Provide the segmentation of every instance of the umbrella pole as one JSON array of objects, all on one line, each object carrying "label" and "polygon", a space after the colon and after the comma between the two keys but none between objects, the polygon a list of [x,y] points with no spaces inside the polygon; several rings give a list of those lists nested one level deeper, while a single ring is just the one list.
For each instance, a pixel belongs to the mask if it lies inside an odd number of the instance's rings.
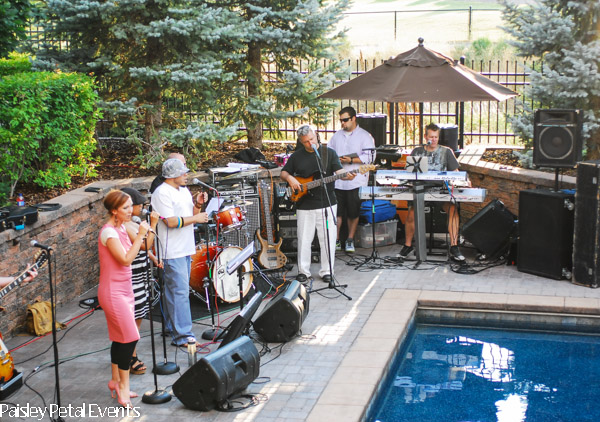
[{"label": "umbrella pole", "polygon": [[419,139],[418,144],[422,144],[424,139],[423,134],[423,112],[424,106],[423,102],[419,102]]},{"label": "umbrella pole", "polygon": [[[459,105],[459,138],[458,146],[461,151],[464,147],[464,102],[460,102]],[[461,56],[460,59],[460,64],[463,65],[465,64],[465,56]]]},{"label": "umbrella pole", "polygon": [[388,103],[387,105],[389,120],[389,144],[393,144],[398,142],[394,142],[394,136],[395,114],[395,103]]}]

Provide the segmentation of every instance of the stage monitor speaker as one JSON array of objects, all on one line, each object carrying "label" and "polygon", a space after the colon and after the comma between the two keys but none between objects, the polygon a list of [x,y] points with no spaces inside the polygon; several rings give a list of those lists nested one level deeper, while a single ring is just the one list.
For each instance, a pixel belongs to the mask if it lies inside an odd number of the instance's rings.
[{"label": "stage monitor speaker", "polygon": [[519,195],[519,219],[518,226],[519,232],[517,266],[519,271],[555,279],[571,278],[572,264],[574,209],[574,195],[562,192],[556,192],[540,189],[522,190]]},{"label": "stage monitor speaker", "polygon": [[546,110],[536,110],[534,118],[534,134],[533,157],[533,164],[537,166],[573,168],[582,158],[582,149],[583,145],[582,136],[582,132],[583,114],[581,110],[563,110],[550,109]]},{"label": "stage monitor speaker", "polygon": [[595,288],[599,287],[600,271],[600,206],[599,202],[600,192],[600,161],[585,161],[579,163],[577,169],[577,187],[575,198],[574,234],[573,247],[573,282],[579,284]]},{"label": "stage monitor speaker", "polygon": [[515,228],[515,217],[504,205],[499,199],[493,200],[484,207],[463,226],[462,231],[463,236],[477,248],[481,252],[489,258],[493,258],[500,254],[510,246],[510,237],[513,233]]},{"label": "stage monitor speaker", "polygon": [[187,408],[195,410],[208,411],[212,410],[231,396],[243,390],[259,376],[260,358],[258,352],[251,339],[246,336],[242,336],[225,346],[209,354],[201,359],[186,371],[173,385],[173,393]]},{"label": "stage monitor speaker", "polygon": [[373,136],[376,147],[382,146],[386,144],[386,129],[387,115],[379,113],[375,113],[369,114],[359,113],[356,117],[357,124],[363,129],[370,133]]},{"label": "stage monitor speaker", "polygon": [[450,148],[454,151],[458,151],[458,126],[451,124],[441,124],[437,126],[441,127],[440,128],[439,140],[439,144]]},{"label": "stage monitor speaker", "polygon": [[277,343],[290,341],[300,330],[303,323],[309,311],[309,296],[304,286],[296,280],[293,280],[287,287],[283,288],[273,297],[253,324],[255,331],[267,342]]}]

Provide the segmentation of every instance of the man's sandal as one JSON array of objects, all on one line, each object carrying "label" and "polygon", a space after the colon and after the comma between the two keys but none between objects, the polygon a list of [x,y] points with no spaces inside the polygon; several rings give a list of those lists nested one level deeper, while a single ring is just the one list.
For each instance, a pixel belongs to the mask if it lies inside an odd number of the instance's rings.
[{"label": "man's sandal", "polygon": [[134,375],[141,375],[145,373],[147,368],[145,367],[144,363],[140,360],[139,360],[137,356],[132,356],[130,364],[130,373]]}]

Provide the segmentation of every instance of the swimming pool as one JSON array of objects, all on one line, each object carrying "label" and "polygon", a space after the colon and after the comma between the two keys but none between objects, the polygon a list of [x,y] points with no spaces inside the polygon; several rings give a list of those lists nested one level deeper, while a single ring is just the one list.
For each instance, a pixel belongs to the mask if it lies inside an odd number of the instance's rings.
[{"label": "swimming pool", "polygon": [[591,335],[560,334],[507,330],[435,326],[416,324],[405,340],[367,415],[367,421],[395,422],[460,421],[537,422],[568,421],[579,422],[600,420],[600,382],[600,337]]}]

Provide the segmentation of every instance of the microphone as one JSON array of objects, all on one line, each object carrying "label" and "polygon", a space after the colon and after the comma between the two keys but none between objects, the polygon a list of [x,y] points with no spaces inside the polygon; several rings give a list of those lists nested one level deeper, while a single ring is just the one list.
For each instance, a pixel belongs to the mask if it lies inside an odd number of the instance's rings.
[{"label": "microphone", "polygon": [[31,246],[40,248],[45,250],[48,251],[52,250],[52,247],[44,245],[40,243],[36,240],[31,240],[30,245],[31,243]]},{"label": "microphone", "polygon": [[377,150],[377,148],[363,148],[362,151],[373,151]]},{"label": "microphone", "polygon": [[209,185],[201,181],[197,178],[194,178],[192,181],[193,184],[198,185],[199,185],[208,189],[216,192],[217,190]]},{"label": "microphone", "polygon": [[433,141],[429,140],[426,142],[426,146],[427,144],[428,146],[432,144],[432,142]]},{"label": "microphone", "polygon": [[[141,224],[142,220],[137,216],[132,216],[131,219],[132,222],[139,224]],[[150,227],[148,231],[154,234],[156,234]]]},{"label": "microphone", "polygon": [[318,150],[319,148],[317,144],[311,144],[312,147],[316,154],[319,159],[321,158]]}]

